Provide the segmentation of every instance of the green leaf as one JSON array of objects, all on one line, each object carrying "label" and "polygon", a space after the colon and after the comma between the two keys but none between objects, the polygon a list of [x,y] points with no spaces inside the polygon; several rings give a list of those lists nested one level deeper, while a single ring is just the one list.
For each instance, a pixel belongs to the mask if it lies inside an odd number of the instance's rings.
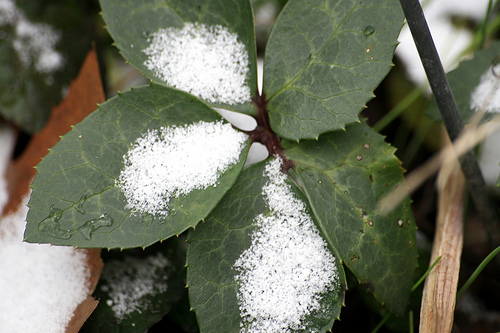
[{"label": "green leaf", "polygon": [[98,332],[109,333],[140,333],[144,332],[168,313],[174,304],[179,301],[185,292],[185,261],[186,249],[184,237],[182,239],[172,238],[161,244],[155,244],[144,251],[140,249],[122,251],[114,250],[107,253],[103,252],[103,258],[105,265],[99,283],[93,296],[99,299],[99,304],[87,321],[80,332],[94,333]]},{"label": "green leaf", "polygon": [[359,121],[357,115],[365,106],[366,102],[374,96],[373,91],[389,71],[399,32],[403,22],[403,17],[399,2],[395,0],[368,0],[364,1],[338,0],[290,0],[282,11],[271,33],[266,49],[264,71],[264,93],[269,102],[268,107],[271,127],[279,135],[291,140],[308,139],[316,139],[321,133],[344,128],[346,124]]},{"label": "green leaf", "polygon": [[[86,54],[97,37],[93,25],[96,12],[92,13],[87,3],[75,0],[56,2],[48,0],[33,1],[27,0],[13,1],[18,9],[12,22],[5,20],[0,28],[2,35],[0,39],[0,115],[11,122],[17,125],[26,132],[33,133],[42,129],[48,118],[52,107],[58,103],[64,95],[64,90],[69,84],[70,80],[76,76]],[[47,50],[51,49],[60,55],[63,59],[63,65],[52,71],[43,71],[37,70],[36,63],[42,56],[39,48]],[[23,24],[25,33],[37,31],[36,40],[39,47],[28,46],[29,38],[19,36],[16,31],[16,25]],[[45,42],[42,35],[47,34],[47,30],[56,31],[56,36],[60,37],[58,42],[51,48],[47,45],[39,46]],[[32,51],[25,60],[21,61],[20,54]],[[54,54],[45,53],[48,59],[48,63],[55,59]],[[22,52],[15,51],[14,43],[20,43]],[[2,15],[9,15],[8,11]]]},{"label": "green leaf", "polygon": [[344,263],[367,289],[373,293],[380,303],[384,304],[392,311],[398,314],[404,313],[412,285],[417,261],[417,247],[415,239],[415,224],[410,207],[410,199],[406,199],[392,212],[386,217],[377,212],[377,203],[397,184],[403,180],[403,170],[398,159],[394,155],[394,149],[384,142],[383,137],[363,123],[348,126],[345,132],[339,131],[320,137],[319,141],[304,141],[299,144],[291,144],[285,151],[286,157],[294,162],[296,172],[301,182],[303,191],[308,199],[318,223],[328,242],[336,248]]},{"label": "green leaf", "polygon": [[56,144],[37,167],[38,173],[32,185],[33,190],[29,204],[28,222],[25,237],[26,241],[85,247],[129,248],[148,245],[181,233],[188,228],[193,227],[213,209],[236,180],[245,162],[249,147],[248,140],[240,154],[238,162],[230,166],[220,175],[216,186],[210,186],[204,190],[192,190],[189,194],[170,199],[168,206],[170,212],[169,216],[135,213],[125,207],[127,203],[124,195],[116,183],[124,166],[124,156],[135,141],[150,130],[170,126],[180,126],[201,121],[211,122],[220,121],[222,117],[200,100],[184,92],[155,84],[121,94],[101,105],[97,110],[77,125]]},{"label": "green leaf", "polygon": [[[213,212],[209,216],[204,223],[199,224],[195,230],[190,231],[188,235],[187,276],[191,305],[196,313],[201,332],[240,332],[242,320],[240,316],[239,305],[237,296],[239,287],[235,279],[237,272],[233,267],[235,263],[244,251],[252,245],[252,233],[257,230],[254,219],[261,214],[271,214],[262,195],[263,188],[268,178],[263,177],[265,162],[250,166],[245,169],[236,183]],[[339,290],[329,292],[323,295],[320,301],[321,305],[320,310],[310,316],[307,320],[305,331],[325,332],[330,330],[334,320],[338,318],[343,301],[346,284],[343,269],[336,255],[336,264],[339,274]],[[305,198],[296,187],[292,187],[296,197],[305,202]],[[335,249],[329,248],[334,253]]]},{"label": "green leaf", "polygon": [[[257,93],[257,67],[254,29],[252,8],[248,0],[233,1],[203,0],[144,0],[139,2],[134,0],[100,0],[103,17],[107,25],[108,30],[125,59],[147,77],[155,82],[165,84],[163,80],[159,78],[144,64],[148,57],[143,51],[149,46],[149,37],[160,29],[172,27],[181,29],[185,23],[200,23],[209,26],[220,25],[237,34],[239,41],[244,44],[248,53],[249,63],[249,72],[247,81],[252,97]],[[213,104],[215,106],[250,114],[255,114],[256,110],[251,102],[237,105]]]},{"label": "green leaf", "polygon": [[[473,60],[461,62],[459,67],[446,75],[453,93],[460,113],[464,122],[467,124],[475,113],[471,108],[470,102],[472,93],[479,84],[481,77],[490,67],[500,54],[500,41],[492,44],[489,49],[477,51]],[[433,99],[429,104],[425,114],[437,121],[442,121],[442,119],[436,101]],[[495,113],[486,113],[483,120],[490,120]]]}]

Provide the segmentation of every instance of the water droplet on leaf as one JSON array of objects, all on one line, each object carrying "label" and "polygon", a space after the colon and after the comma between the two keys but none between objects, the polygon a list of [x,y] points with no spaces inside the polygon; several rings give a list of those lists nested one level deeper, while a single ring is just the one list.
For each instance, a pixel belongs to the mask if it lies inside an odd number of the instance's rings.
[{"label": "water droplet on leaf", "polygon": [[403,220],[401,219],[400,218],[397,222],[399,227],[402,227],[403,225]]},{"label": "water droplet on leaf", "polygon": [[80,227],[76,230],[86,239],[91,240],[93,233],[98,229],[102,227],[104,227],[111,226],[114,222],[114,221],[111,217],[106,214],[102,214],[99,218],[87,221]]},{"label": "water droplet on leaf", "polygon": [[375,32],[375,28],[369,25],[365,27],[363,34],[366,36],[370,36]]},{"label": "water droplet on leaf", "polygon": [[40,222],[38,228],[41,232],[46,234],[52,237],[62,239],[69,239],[73,234],[70,230],[61,228],[59,221],[62,215],[63,211],[51,205],[49,215],[45,219]]},{"label": "water droplet on leaf", "polygon": [[84,210],[83,206],[88,197],[87,195],[82,195],[82,197],[80,198],[75,206],[75,208],[79,213],[84,214],[85,214],[85,210]]}]

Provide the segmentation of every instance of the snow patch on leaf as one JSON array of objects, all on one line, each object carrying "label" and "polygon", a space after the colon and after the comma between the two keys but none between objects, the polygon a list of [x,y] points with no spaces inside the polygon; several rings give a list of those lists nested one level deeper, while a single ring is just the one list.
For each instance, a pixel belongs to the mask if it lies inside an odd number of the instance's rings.
[{"label": "snow patch on leaf", "polygon": [[322,294],[340,289],[339,275],[334,258],[306,210],[306,205],[293,194],[290,185],[286,183],[286,175],[281,172],[281,159],[277,157],[267,165],[264,174],[269,180],[263,188],[263,194],[267,205],[271,211],[269,214],[261,214],[253,221],[258,228],[252,233],[252,246],[245,250],[233,266],[238,272],[235,278],[239,285],[237,297],[240,305],[241,325],[241,332],[289,332],[308,328],[307,316],[318,311],[327,311],[329,306],[321,303]]},{"label": "snow patch on leaf", "polygon": [[149,57],[144,64],[148,69],[154,72],[156,76],[171,86],[191,93],[206,101],[213,103],[220,103],[233,105],[251,101],[250,89],[246,82],[249,71],[249,59],[245,45],[238,41],[238,36],[220,25],[208,26],[201,24],[187,22],[182,29],[171,27],[159,30],[151,35],[149,39],[149,46],[142,51]]},{"label": "snow patch on leaf", "polygon": [[471,95],[470,104],[471,109],[475,111],[481,110],[487,112],[500,112],[500,73],[496,72],[500,70],[500,66],[491,66],[481,77],[479,85],[474,89]]},{"label": "snow patch on leaf", "polygon": [[218,176],[238,161],[241,152],[248,135],[236,130],[229,123],[201,121],[190,125],[180,126],[162,127],[158,130],[151,130],[137,140],[133,146],[124,157],[124,168],[121,172],[117,184],[126,197],[127,203],[126,208],[136,212],[148,213],[154,215],[168,216],[169,212],[168,206],[170,199],[189,194],[192,190],[201,190],[211,186],[217,186]]},{"label": "snow patch on leaf", "polygon": [[135,311],[140,312],[149,306],[150,302],[149,298],[157,294],[166,292],[168,287],[167,283],[169,276],[165,272],[165,268],[169,267],[170,263],[161,252],[146,258],[137,258],[127,257],[123,260],[116,260],[106,263],[102,274],[102,278],[105,282],[101,287],[102,291],[107,292],[110,298],[105,302],[112,309],[116,318],[120,321],[124,319],[127,315]]}]

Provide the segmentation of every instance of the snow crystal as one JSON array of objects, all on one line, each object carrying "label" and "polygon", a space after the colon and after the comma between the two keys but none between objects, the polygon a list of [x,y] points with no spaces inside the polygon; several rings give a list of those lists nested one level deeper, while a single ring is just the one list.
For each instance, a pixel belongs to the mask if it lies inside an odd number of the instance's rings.
[{"label": "snow crystal", "polygon": [[470,105],[471,109],[476,111],[481,110],[487,112],[500,112],[500,77],[498,71],[500,70],[500,66],[491,66],[481,77],[479,85],[474,90],[471,95],[470,101]]},{"label": "snow crystal", "polygon": [[0,27],[4,25],[10,25],[14,24],[15,18],[17,13],[17,9],[13,1],[11,0],[0,0]]},{"label": "snow crystal", "polygon": [[154,72],[156,76],[163,80],[173,87],[187,91],[211,103],[222,103],[232,105],[246,102],[251,100],[250,89],[246,83],[247,75],[249,71],[248,56],[245,45],[238,41],[238,36],[220,25],[211,26],[195,23],[186,23],[182,29],[171,27],[159,30],[151,35],[148,41],[150,45],[142,51],[149,57],[144,64],[148,69]]},{"label": "snow crystal", "polygon": [[61,34],[48,24],[42,23],[31,23],[25,16],[23,12],[16,8],[15,3],[10,0],[0,0],[0,26],[5,25],[10,25],[14,26],[14,35],[12,41],[15,50],[21,63],[24,67],[28,67],[33,64],[36,70],[42,74],[51,74],[62,68],[64,61],[63,56],[54,49],[60,39]]},{"label": "snow crystal", "polygon": [[23,243],[24,223],[28,209],[26,205],[29,195],[23,201],[24,205],[14,214],[5,217],[0,224],[0,284],[1,288],[0,315],[1,332],[41,332],[64,333],[76,307],[87,297],[89,290],[87,279],[90,273],[86,264],[86,254],[71,247],[57,247],[46,245]]},{"label": "snow crystal", "polygon": [[286,183],[286,175],[281,172],[281,160],[278,156],[266,166],[265,175],[269,180],[263,188],[263,196],[272,214],[261,214],[253,221],[258,228],[252,233],[252,246],[245,250],[233,266],[239,273],[234,277],[239,284],[238,298],[242,320],[240,332],[289,332],[306,328],[306,316],[321,308],[320,300],[323,293],[339,289],[339,279],[335,259],[328,249],[326,243],[320,235],[311,218],[307,213],[305,204],[294,195],[289,184]]},{"label": "snow crystal", "polygon": [[127,199],[126,207],[134,211],[167,216],[169,213],[168,204],[171,198],[186,195],[196,189],[205,189],[210,186],[216,186],[219,175],[229,167],[237,162],[247,135],[232,128],[230,124],[220,121],[215,123],[201,121],[190,125],[180,126],[162,127],[158,130],[150,130],[144,136],[140,137],[124,157],[124,168],[121,173],[117,183]]},{"label": "snow crystal", "polygon": [[116,260],[107,262],[103,270],[102,278],[105,282],[101,289],[109,294],[110,299],[105,302],[113,311],[116,318],[121,321],[129,314],[135,311],[139,311],[151,305],[147,297],[159,293],[167,292],[167,284],[168,276],[164,271],[170,264],[168,260],[160,253],[143,258],[135,258],[127,257],[123,260]]}]

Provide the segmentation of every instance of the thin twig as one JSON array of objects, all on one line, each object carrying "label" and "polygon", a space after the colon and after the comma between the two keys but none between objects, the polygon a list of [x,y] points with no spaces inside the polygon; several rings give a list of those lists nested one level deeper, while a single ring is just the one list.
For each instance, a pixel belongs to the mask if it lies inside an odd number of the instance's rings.
[{"label": "thin twig", "polygon": [[465,180],[458,164],[457,156],[449,158],[441,167],[437,182],[439,195],[438,206],[438,212],[431,261],[441,257],[441,259],[432,272],[427,276],[423,292],[420,315],[420,332],[435,333],[448,333],[452,330],[460,265],[460,261],[463,245],[463,221]]},{"label": "thin twig", "polygon": [[399,184],[383,198],[379,201],[378,208],[382,214],[387,214],[400,204],[407,194],[410,194],[421,186],[423,182],[436,173],[441,166],[446,160],[455,156],[462,156],[465,152],[470,150],[494,132],[500,129],[500,117],[495,117],[490,122],[482,124],[476,127],[472,126],[466,129],[458,139],[453,142],[453,146],[447,146],[440,150],[436,155],[431,158],[424,164],[420,166],[406,176],[405,181]]},{"label": "thin twig", "polygon": [[[464,129],[464,125],[437,51],[431,35],[420,4],[418,0],[400,0],[409,27],[415,43],[433,93],[440,111],[442,118],[451,140],[454,141]],[[468,187],[475,205],[482,217],[492,236],[496,236],[498,234],[500,218],[496,207],[488,194],[484,180],[480,170],[475,156],[472,149],[463,155],[460,161],[463,172],[467,181]],[[494,240],[498,242],[498,237]]]}]

